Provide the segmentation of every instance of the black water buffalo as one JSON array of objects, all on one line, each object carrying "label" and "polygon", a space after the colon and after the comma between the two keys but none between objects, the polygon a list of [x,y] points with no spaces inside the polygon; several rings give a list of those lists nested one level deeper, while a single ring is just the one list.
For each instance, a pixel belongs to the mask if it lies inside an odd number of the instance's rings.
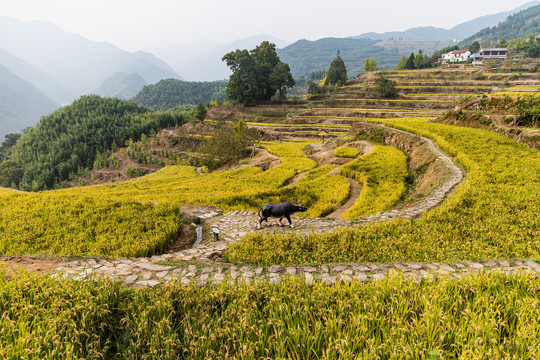
[{"label": "black water buffalo", "polygon": [[265,205],[259,209],[258,214],[260,218],[257,228],[260,229],[262,221],[266,221],[268,227],[268,217],[280,217],[278,222],[279,226],[283,226],[281,222],[284,217],[289,221],[289,225],[292,229],[294,227],[291,222],[290,215],[299,212],[304,212],[309,210],[306,207],[298,203],[285,202],[281,203],[270,203]]}]

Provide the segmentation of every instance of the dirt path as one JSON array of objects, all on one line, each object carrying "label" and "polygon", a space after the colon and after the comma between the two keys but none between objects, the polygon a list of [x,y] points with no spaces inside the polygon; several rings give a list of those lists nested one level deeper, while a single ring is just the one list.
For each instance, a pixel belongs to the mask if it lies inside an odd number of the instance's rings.
[{"label": "dirt path", "polygon": [[46,273],[58,266],[62,263],[66,261],[66,258],[60,257],[36,257],[14,256],[8,257],[0,257],[0,268],[6,271],[8,275],[23,270],[39,273]]},{"label": "dirt path", "polygon": [[327,218],[334,219],[341,219],[341,216],[354,205],[361,193],[362,185],[355,181],[351,179],[347,179],[350,185],[349,197],[347,201],[343,205],[333,212],[327,216]]},{"label": "dirt path", "polygon": [[[347,201],[340,207],[326,217],[330,219],[340,219],[343,214],[353,206],[360,195],[362,190],[362,185],[356,181],[351,179],[346,179],[349,181],[350,187],[349,196]],[[363,150],[361,156],[365,156],[373,151],[373,143],[363,140],[359,140],[352,144]],[[337,168],[332,171],[328,174],[339,174],[339,168]]]},{"label": "dirt path", "polygon": [[300,180],[301,180],[306,176],[307,172],[303,172],[295,176],[288,186],[291,187],[298,184]]}]

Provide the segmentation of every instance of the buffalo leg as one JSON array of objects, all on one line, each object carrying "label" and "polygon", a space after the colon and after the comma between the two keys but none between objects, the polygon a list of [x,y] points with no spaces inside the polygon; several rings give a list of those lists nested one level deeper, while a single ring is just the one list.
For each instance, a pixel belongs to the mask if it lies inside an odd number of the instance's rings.
[{"label": "buffalo leg", "polygon": [[261,229],[261,223],[264,221],[266,221],[267,226],[268,226],[268,222],[267,218],[265,218],[261,217],[259,222],[257,226],[257,229]]},{"label": "buffalo leg", "polygon": [[281,218],[283,217],[279,218],[278,224],[281,228],[282,224],[281,222],[282,220],[283,218]]},{"label": "buffalo leg", "polygon": [[290,228],[294,228],[294,226],[293,226],[291,221],[290,216],[287,215],[286,218],[288,220]]}]

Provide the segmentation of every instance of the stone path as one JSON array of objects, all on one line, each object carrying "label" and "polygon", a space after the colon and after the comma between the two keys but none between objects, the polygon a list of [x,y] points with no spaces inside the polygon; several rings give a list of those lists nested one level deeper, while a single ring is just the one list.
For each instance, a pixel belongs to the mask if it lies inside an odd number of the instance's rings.
[{"label": "stone path", "polygon": [[414,262],[405,262],[370,264],[347,264],[312,266],[288,266],[274,265],[269,267],[255,266],[240,266],[229,264],[178,262],[173,266],[150,263],[156,261],[169,261],[175,259],[187,259],[193,256],[188,250],[178,253],[149,258],[102,260],[89,259],[76,261],[63,264],[58,268],[57,277],[68,277],[78,280],[83,280],[92,276],[100,276],[123,281],[127,284],[137,287],[155,286],[172,281],[180,281],[185,285],[194,282],[199,285],[218,284],[224,281],[255,282],[266,280],[276,283],[286,276],[297,276],[309,283],[318,282],[330,284],[338,282],[348,282],[359,281],[363,282],[376,281],[392,275],[402,275],[407,279],[413,279],[418,282],[443,276],[460,277],[479,271],[495,271],[509,273],[526,271],[540,274],[540,263],[530,260],[525,261],[517,260],[493,260],[478,262],[471,261],[456,263],[439,263],[435,262],[422,264]]},{"label": "stone path", "polygon": [[408,219],[417,217],[426,211],[438,205],[445,199],[452,189],[460,183],[464,177],[464,173],[452,160],[452,159],[436,147],[432,140],[400,130],[392,128],[379,124],[372,124],[370,125],[383,128],[386,130],[416,137],[423,140],[430,152],[434,154],[438,161],[440,161],[450,170],[450,177],[438,186],[427,196],[420,202],[408,208],[401,210],[394,210],[380,213],[359,218],[359,222],[369,223],[382,220],[388,220],[397,217]]},{"label": "stone path", "polygon": [[[221,263],[221,255],[230,242],[238,241],[246,234],[257,231],[279,231],[305,235],[314,232],[332,231],[340,227],[358,226],[362,224],[388,220],[397,217],[410,219],[416,217],[442,202],[451,190],[463,180],[463,171],[458,167],[427,138],[419,137],[424,140],[432,153],[450,170],[451,176],[436,188],[425,198],[414,206],[401,210],[394,210],[359,218],[356,222],[323,218],[292,218],[294,229],[277,226],[277,220],[271,220],[271,226],[259,230],[255,229],[259,219],[256,213],[235,211],[224,215],[217,208],[205,207],[191,209],[191,215],[195,215],[204,221],[206,225],[219,227],[221,231],[219,241],[204,242],[191,249],[149,258],[117,259],[113,260],[101,259],[92,259],[69,262],[55,268],[57,276],[66,276],[81,280],[93,274],[122,280],[131,285],[138,286],[154,286],[175,279],[187,283],[192,280],[202,284],[209,282],[218,282],[226,280],[249,279],[253,281],[266,278],[275,281],[285,275],[303,276],[307,281],[322,281],[327,282],[377,279],[392,273],[402,273],[406,276],[418,279],[436,274],[449,274],[457,276],[461,274],[485,268],[494,268],[507,271],[519,270],[525,268],[540,272],[540,265],[534,262],[521,263],[517,259],[510,262],[501,261],[497,262],[489,261],[478,263],[473,262],[448,264],[430,263],[426,264],[408,263],[381,264],[324,265],[316,267],[307,266],[283,267],[279,265],[268,267],[237,266]],[[174,266],[153,263],[174,261]],[[386,127],[389,131],[395,131],[412,136],[418,136]]]}]

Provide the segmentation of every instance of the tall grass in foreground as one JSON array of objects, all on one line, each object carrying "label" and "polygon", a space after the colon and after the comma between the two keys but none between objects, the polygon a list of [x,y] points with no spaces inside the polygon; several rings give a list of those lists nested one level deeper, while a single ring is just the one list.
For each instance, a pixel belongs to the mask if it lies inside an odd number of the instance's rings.
[{"label": "tall grass in foreground", "polygon": [[506,359],[510,358],[531,359],[540,357],[540,282],[531,275],[524,274],[511,276],[491,273],[459,279],[443,279],[418,285],[397,277],[366,284],[358,283],[329,286],[319,284],[310,286],[299,280],[286,280],[275,286],[267,282],[249,285],[223,285],[216,287],[182,286],[176,283],[160,288],[134,290],[106,280],[78,282],[66,280],[55,281],[47,277],[18,275],[10,280],[0,279],[0,359],[11,359],[246,359],[423,359],[427,358]]}]

